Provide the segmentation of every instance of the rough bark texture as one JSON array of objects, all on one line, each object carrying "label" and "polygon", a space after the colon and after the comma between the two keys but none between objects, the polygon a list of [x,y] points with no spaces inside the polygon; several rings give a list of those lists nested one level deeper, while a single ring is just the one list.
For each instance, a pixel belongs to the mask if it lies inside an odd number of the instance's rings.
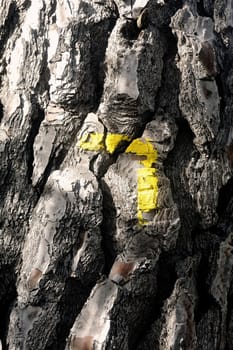
[{"label": "rough bark texture", "polygon": [[93,349],[140,350],[215,350],[233,349],[233,182],[232,177],[233,155],[233,6],[231,0],[103,0],[0,0],[0,195],[0,341],[4,350],[89,350]]}]

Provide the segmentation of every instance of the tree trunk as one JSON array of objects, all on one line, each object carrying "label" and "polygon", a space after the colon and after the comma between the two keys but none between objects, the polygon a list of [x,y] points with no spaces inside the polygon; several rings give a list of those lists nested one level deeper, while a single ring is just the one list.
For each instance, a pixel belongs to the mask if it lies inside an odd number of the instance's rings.
[{"label": "tree trunk", "polygon": [[0,99],[0,192],[1,196],[0,209],[0,337],[3,350],[89,350],[93,349],[138,350],[215,350],[233,349],[233,182],[232,177],[233,155],[233,35],[233,9],[231,0],[34,0],[0,0],[0,58],[1,62]]}]

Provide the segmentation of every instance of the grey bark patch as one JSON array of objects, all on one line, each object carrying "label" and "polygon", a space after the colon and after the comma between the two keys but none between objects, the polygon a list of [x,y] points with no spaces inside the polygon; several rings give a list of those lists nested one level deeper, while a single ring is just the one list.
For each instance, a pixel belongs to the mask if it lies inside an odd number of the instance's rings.
[{"label": "grey bark patch", "polygon": [[2,0],[1,4],[0,25],[0,199],[0,306],[1,310],[0,336],[2,348],[39,350],[92,349],[142,350],[155,348],[221,350],[232,347],[233,322],[232,303],[232,105],[233,70],[232,65],[232,1],[207,0],[191,1],[116,0],[12,1]]}]

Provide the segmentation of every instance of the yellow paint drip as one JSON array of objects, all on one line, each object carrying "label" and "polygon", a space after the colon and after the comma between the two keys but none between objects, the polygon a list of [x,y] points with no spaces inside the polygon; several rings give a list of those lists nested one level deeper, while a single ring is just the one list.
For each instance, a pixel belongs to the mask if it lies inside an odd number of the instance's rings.
[{"label": "yellow paint drip", "polygon": [[123,141],[130,141],[130,139],[127,135],[117,134],[107,134],[105,142],[106,146],[106,150],[111,154],[115,151],[119,144]]},{"label": "yellow paint drip", "polygon": [[104,150],[104,145],[103,141],[104,135],[100,133],[90,133],[88,134],[84,134],[79,141],[78,144],[79,147],[85,150],[92,151],[97,151]]},{"label": "yellow paint drip", "polygon": [[[133,140],[124,153],[133,153],[144,158],[139,162],[145,167],[137,169],[137,195],[138,199],[137,208],[137,216],[140,224],[145,226],[149,222],[143,217],[143,213],[147,213],[156,209],[158,192],[158,179],[156,175],[156,169],[153,167],[157,159],[157,152],[149,139],[138,139]],[[96,133],[91,133],[83,136],[79,141],[78,146],[85,150],[94,151],[98,151],[105,150],[111,154],[116,150],[119,144],[123,141],[130,141],[130,139],[127,135],[115,134],[107,134],[104,145],[104,134]]]}]

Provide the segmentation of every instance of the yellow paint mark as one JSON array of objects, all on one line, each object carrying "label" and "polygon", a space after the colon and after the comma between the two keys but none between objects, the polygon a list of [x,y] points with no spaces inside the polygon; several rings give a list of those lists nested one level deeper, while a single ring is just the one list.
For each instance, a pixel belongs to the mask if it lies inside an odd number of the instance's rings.
[{"label": "yellow paint mark", "polygon": [[[132,141],[126,150],[125,153],[135,154],[144,158],[139,162],[145,167],[137,169],[137,194],[138,199],[137,204],[137,216],[140,224],[145,226],[149,222],[144,218],[143,213],[147,213],[156,209],[158,192],[158,180],[154,166],[157,159],[157,152],[152,145],[151,140],[138,138]],[[130,141],[130,139],[127,135],[115,134],[107,134],[104,145],[104,135],[99,133],[91,133],[85,135],[80,139],[78,144],[82,149],[92,151],[100,151],[105,149],[108,152],[112,154],[117,148],[121,141]]]},{"label": "yellow paint mark", "polygon": [[138,179],[137,186],[138,200],[137,207],[138,219],[140,224],[145,225],[149,222],[143,217],[143,212],[147,212],[147,213],[156,209],[158,192],[158,180],[156,174],[156,170],[153,166],[157,159],[157,152],[149,139],[134,139],[126,150],[126,153],[133,153],[137,155],[146,157],[146,159],[139,162],[145,167],[137,169],[137,175]]},{"label": "yellow paint mark", "polygon": [[114,152],[118,146],[122,141],[130,141],[130,139],[127,135],[117,134],[107,134],[105,142],[106,146],[106,150],[111,154],[114,153]]},{"label": "yellow paint mark", "polygon": [[146,160],[142,160],[141,163],[142,164],[146,167],[150,168],[156,161],[157,157],[157,152],[154,148],[150,140],[148,139],[142,140],[144,139],[137,139],[133,140],[126,150],[125,152],[128,153],[133,153],[139,156],[145,156],[146,158]]},{"label": "yellow paint mark", "polygon": [[104,134],[100,133],[91,133],[87,134],[84,134],[79,141],[78,144],[79,147],[85,150],[94,151],[100,151],[106,149],[110,154],[114,153],[114,152],[118,146],[122,141],[130,141],[130,139],[127,135],[117,134],[107,134],[104,145]]},{"label": "yellow paint mark", "polygon": [[103,150],[105,149],[103,139],[104,139],[104,135],[99,133],[86,133],[88,134],[84,134],[79,141],[78,144],[79,147],[85,150],[92,151],[98,151]]},{"label": "yellow paint mark", "polygon": [[138,219],[140,224],[147,224],[147,222],[144,218],[143,216],[143,212],[147,213],[156,209],[157,204],[158,188],[158,179],[156,175],[156,169],[152,168],[138,168],[137,171],[138,181],[137,185],[138,199],[137,207],[138,215]]}]

